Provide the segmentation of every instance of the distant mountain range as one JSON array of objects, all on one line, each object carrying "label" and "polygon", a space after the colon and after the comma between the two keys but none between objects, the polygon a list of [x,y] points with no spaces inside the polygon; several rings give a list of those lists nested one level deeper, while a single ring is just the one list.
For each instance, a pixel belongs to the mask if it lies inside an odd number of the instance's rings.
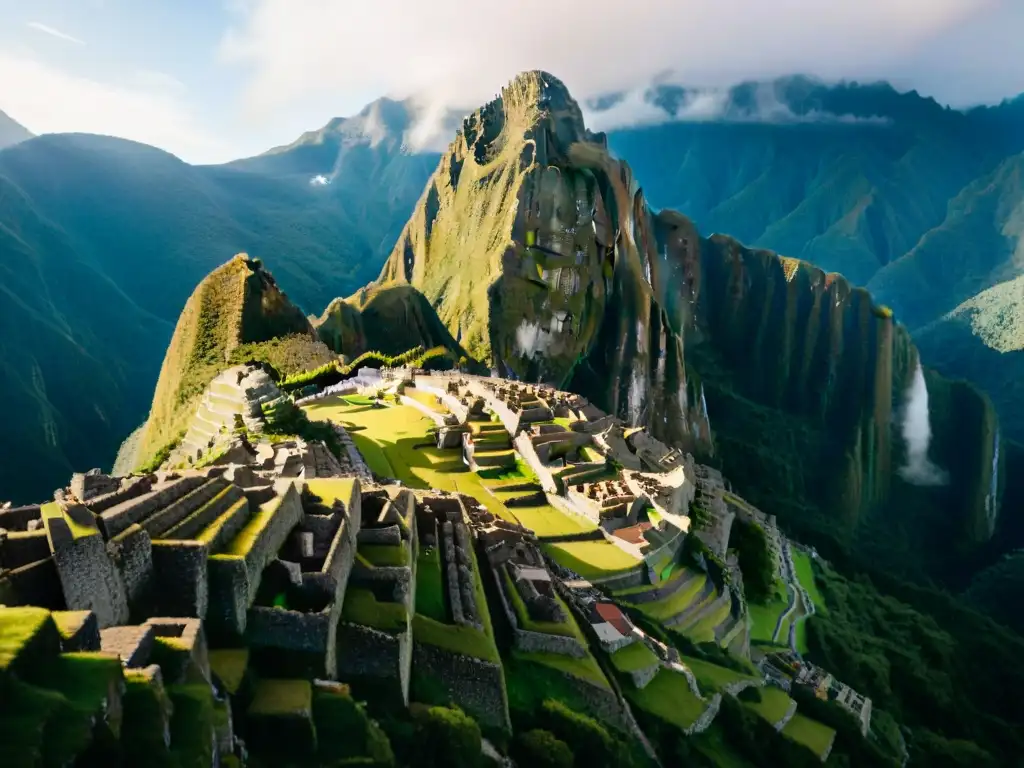
[{"label": "distant mountain range", "polygon": [[[0,496],[22,500],[47,492],[73,468],[110,464],[121,439],[142,420],[175,319],[193,287],[206,273],[238,251],[265,260],[291,298],[309,314],[377,277],[441,154],[417,150],[420,115],[413,103],[380,99],[352,118],[339,118],[283,147],[222,166],[189,166],[165,152],[124,140],[84,135],[46,135],[0,150],[0,322],[0,395],[8,404],[9,432],[24,438],[24,451],[0,468]],[[1022,230],[1021,154],[1024,150],[1024,97],[995,107],[959,112],[883,84],[828,86],[801,76],[714,92],[661,85],[638,94],[613,94],[585,105],[591,126],[613,126],[633,110],[646,124],[608,131],[609,147],[629,163],[652,206],[678,208],[702,229],[810,261],[866,286],[914,331],[930,327],[966,301],[1016,276]],[[1005,355],[996,352],[961,370],[956,360],[940,362],[943,373],[997,381]],[[0,114],[0,147],[13,124]],[[51,477],[29,471],[45,459]],[[1008,430],[1024,437],[1024,425],[1010,420]],[[452,130],[458,121],[453,112],[441,122]],[[923,342],[925,364],[933,358]]]},{"label": "distant mountain range", "polygon": [[31,138],[35,135],[14,120],[0,109],[0,150]]}]

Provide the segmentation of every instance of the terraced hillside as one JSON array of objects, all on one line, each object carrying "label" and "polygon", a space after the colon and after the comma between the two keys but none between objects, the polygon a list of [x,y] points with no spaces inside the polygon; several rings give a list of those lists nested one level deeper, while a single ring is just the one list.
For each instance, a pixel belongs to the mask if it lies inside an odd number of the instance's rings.
[{"label": "terraced hillside", "polygon": [[292,334],[306,335],[312,343],[315,337],[307,319],[288,299],[258,261],[239,255],[209,275],[197,288],[183,310],[165,357],[149,416],[138,439],[134,465],[146,465],[157,455],[170,449],[179,441],[205,387],[218,373],[228,367],[232,352],[243,345],[257,343]]}]

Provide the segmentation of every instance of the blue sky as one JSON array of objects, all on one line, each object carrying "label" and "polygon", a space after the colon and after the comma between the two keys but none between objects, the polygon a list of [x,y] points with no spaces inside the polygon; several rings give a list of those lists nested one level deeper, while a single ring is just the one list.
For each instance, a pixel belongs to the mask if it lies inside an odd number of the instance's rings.
[{"label": "blue sky", "polygon": [[671,68],[686,84],[718,86],[741,80],[801,72],[829,78],[886,79],[956,105],[992,102],[1024,91],[1024,56],[1013,56],[1024,36],[1024,0],[630,0],[518,0],[501,3],[471,0],[0,0],[0,108],[35,132],[84,131],[123,136],[164,148],[191,162],[217,162],[260,152],[320,126],[333,116],[352,114],[377,96],[419,94],[429,103],[471,107],[487,98],[520,69],[545,68],[562,78],[578,97],[640,86],[655,74]]}]

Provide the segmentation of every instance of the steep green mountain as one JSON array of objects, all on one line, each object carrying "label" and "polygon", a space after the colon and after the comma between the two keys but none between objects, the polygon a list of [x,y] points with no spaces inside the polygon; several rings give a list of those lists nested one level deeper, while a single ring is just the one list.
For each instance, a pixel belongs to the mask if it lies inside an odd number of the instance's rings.
[{"label": "steep green mountain", "polygon": [[[88,135],[46,135],[0,151],[0,266],[4,301],[0,397],[15,404],[13,434],[34,448],[0,467],[0,498],[26,502],[47,495],[55,484],[64,481],[69,467],[109,466],[124,435],[144,419],[164,350],[182,306],[197,282],[238,251],[272,255],[276,271],[304,311],[318,310],[335,296],[349,294],[376,274],[398,231],[381,199],[402,210],[392,218],[405,219],[427,174],[418,177],[414,193],[383,185],[378,197],[363,195],[365,176],[376,168],[353,168],[354,182],[345,184],[346,170],[331,186],[312,186],[306,176],[230,167],[192,167],[159,150],[124,140]],[[384,145],[362,151],[354,138],[352,152],[370,160],[379,156],[382,167],[419,162],[409,155],[386,156]],[[38,464],[40,472],[23,471]]]},{"label": "steep green mountain", "polygon": [[0,109],[0,149],[25,141],[33,137],[33,134]]},{"label": "steep green mountain", "polygon": [[532,72],[519,76],[492,102],[469,116],[430,181],[381,275],[380,284],[410,284],[424,294],[457,341],[475,358],[503,375],[567,386],[592,398],[597,405],[683,445],[707,445],[706,417],[698,396],[688,390],[683,361],[682,337],[668,327],[668,313],[652,286],[653,218],[626,167],[607,154],[603,136],[587,132],[579,106],[560,81],[546,73]]},{"label": "steep green mountain", "polygon": [[456,359],[465,353],[449,332],[423,294],[409,285],[397,284],[383,287],[367,286],[348,299],[335,299],[314,323],[321,340],[336,353],[352,358],[368,351],[376,351],[393,357],[419,346],[427,349],[442,346],[455,353]]},{"label": "steep green mountain", "polygon": [[180,439],[188,420],[194,413],[199,398],[210,381],[233,362],[232,353],[242,346],[290,336],[305,336],[312,344],[316,338],[309,321],[278,287],[273,277],[262,268],[261,262],[241,253],[205,277],[186,303],[175,329],[162,364],[148,418],[140,434],[134,464],[146,465]]},{"label": "steep green mountain", "polygon": [[[609,132],[609,147],[632,165],[652,204],[679,209],[706,231],[726,233],[748,243],[811,262],[828,271],[840,272],[855,285],[864,285],[915,333],[981,291],[1016,276],[1020,270],[1022,150],[1024,146],[1024,97],[993,107],[962,111],[946,109],[914,92],[900,94],[887,84],[828,86],[800,76],[764,83],[745,83],[728,91],[708,92],[667,85],[649,89],[643,97],[659,119],[652,124]],[[985,386],[986,380],[973,378],[973,366],[958,367],[951,355],[933,361],[926,341],[925,363]],[[1024,440],[1012,417],[1014,402],[993,390],[997,410],[1008,415],[1007,435]],[[625,97],[619,93],[590,105],[596,120],[606,119]]]},{"label": "steep green mountain", "polygon": [[940,319],[925,326],[916,333],[916,341],[922,353],[937,370],[947,375],[960,375],[974,382],[991,396],[1000,406],[1001,422],[1009,434],[1024,434],[1024,402],[1022,398],[1021,384],[1024,379],[1024,275],[1001,283],[974,296]]},{"label": "steep green mountain", "polygon": [[[839,275],[720,236],[702,238],[689,219],[672,211],[651,212],[627,165],[610,157],[602,135],[586,131],[578,106],[559,81],[546,73],[529,73],[516,79],[496,100],[470,116],[438,166],[378,282],[382,286],[410,284],[424,294],[454,337],[477,359],[505,374],[580,390],[604,408],[676,441],[712,451],[737,487],[798,530],[851,550],[885,557],[907,574],[934,573],[991,539],[998,521],[999,461],[994,461],[996,420],[990,401],[970,386],[919,373],[918,354],[904,328],[894,323],[892,312]],[[714,449],[706,440],[709,417]]]},{"label": "steep green mountain", "polygon": [[[868,284],[869,289],[892,304],[909,327],[917,329],[940,317],[985,290],[1017,276],[1024,265],[1024,153],[1007,159],[991,172],[971,183],[950,201],[945,219],[941,224],[924,235],[913,249],[878,272]],[[991,305],[994,297],[979,298],[982,304]]]}]

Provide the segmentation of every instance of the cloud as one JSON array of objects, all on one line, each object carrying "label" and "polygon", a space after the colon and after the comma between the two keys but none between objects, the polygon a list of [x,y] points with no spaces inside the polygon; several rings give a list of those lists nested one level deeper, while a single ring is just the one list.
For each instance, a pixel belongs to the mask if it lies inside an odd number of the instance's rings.
[{"label": "cloud", "polygon": [[39,22],[32,21],[27,23],[27,26],[33,29],[59,39],[79,45],[85,45],[84,41],[71,35]]},{"label": "cloud", "polygon": [[639,88],[585,104],[583,110],[588,125],[592,130],[607,131],[619,128],[661,124],[668,122],[705,122],[714,121],[787,124],[799,123],[884,124],[889,122],[886,117],[831,113],[814,110],[797,114],[781,99],[776,81],[756,83],[742,106],[736,105],[730,88],[703,88],[679,90],[677,103],[670,109],[656,101],[656,92],[649,88]]},{"label": "cloud", "polygon": [[231,149],[205,132],[189,103],[164,80],[163,88],[155,87],[152,75],[128,75],[124,83],[103,82],[64,71],[25,53],[0,52],[0,82],[4,83],[3,107],[11,116],[37,133],[83,132],[122,137],[172,151],[187,162],[222,162],[232,155]]},{"label": "cloud", "polygon": [[[343,0],[250,0],[237,6],[237,20],[225,34],[219,48],[223,59],[247,70],[249,81],[243,100],[250,114],[271,114],[283,108],[327,102],[339,106],[355,92],[398,96],[424,92],[433,100],[461,107],[473,107],[489,99],[519,70],[541,68],[561,77],[580,101],[609,91],[633,89],[668,68],[689,84],[715,88],[748,79],[761,80],[802,71],[830,80],[931,77],[940,84],[941,67],[959,66],[929,52],[936,40],[954,33],[967,20],[1005,7],[1001,0],[860,0],[856,2],[809,0],[634,0],[519,0],[513,3],[489,3],[476,0],[384,0],[358,4]],[[929,65],[940,64],[938,76],[919,63],[927,53]],[[1006,64],[1002,64],[1024,75],[1024,64]]]}]

